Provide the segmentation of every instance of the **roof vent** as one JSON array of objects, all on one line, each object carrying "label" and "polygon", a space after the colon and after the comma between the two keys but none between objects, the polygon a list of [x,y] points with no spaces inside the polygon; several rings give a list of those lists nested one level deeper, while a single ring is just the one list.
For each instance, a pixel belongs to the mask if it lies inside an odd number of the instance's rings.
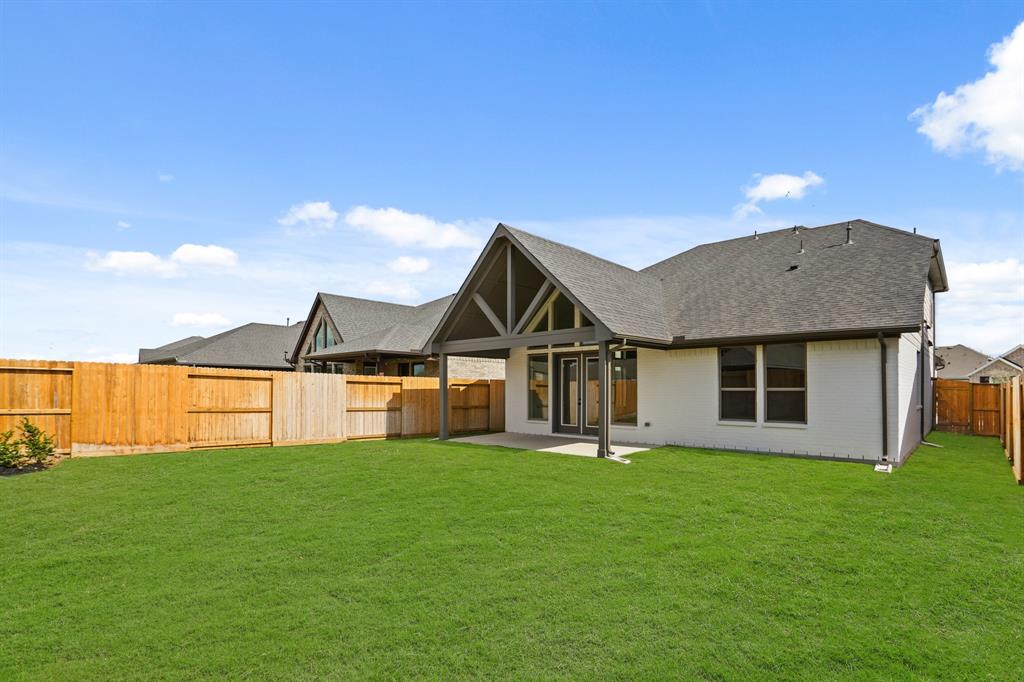
[{"label": "roof vent", "polygon": [[798,225],[794,225],[792,229],[793,233],[795,234],[799,234],[799,230],[800,226]]},{"label": "roof vent", "polygon": [[803,239],[800,240],[800,245],[799,249],[797,253],[800,254],[804,254],[805,252],[804,246],[803,243]]},{"label": "roof vent", "polygon": [[853,244],[852,235],[852,223],[848,222],[846,226],[846,240],[845,244]]},{"label": "roof vent", "polygon": [[753,238],[754,240],[758,240],[759,239],[757,230],[754,230],[754,234]]}]

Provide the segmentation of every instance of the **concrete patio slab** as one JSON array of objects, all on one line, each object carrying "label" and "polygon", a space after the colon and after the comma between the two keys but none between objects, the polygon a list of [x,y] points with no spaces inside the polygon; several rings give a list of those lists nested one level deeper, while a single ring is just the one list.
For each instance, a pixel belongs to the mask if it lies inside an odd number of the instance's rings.
[{"label": "concrete patio slab", "polygon": [[[503,432],[498,433],[452,438],[451,442],[504,447],[597,458],[597,441],[576,436],[542,435]],[[650,449],[644,446],[613,443],[611,447],[615,458],[622,458],[632,454]]]}]

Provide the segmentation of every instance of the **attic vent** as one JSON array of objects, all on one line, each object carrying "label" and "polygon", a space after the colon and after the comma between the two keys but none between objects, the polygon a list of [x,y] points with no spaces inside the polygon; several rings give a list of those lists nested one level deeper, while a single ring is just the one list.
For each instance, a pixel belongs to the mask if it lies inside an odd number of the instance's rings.
[{"label": "attic vent", "polygon": [[795,264],[788,267],[787,272],[791,272],[797,270],[799,266]]},{"label": "attic vent", "polygon": [[792,228],[792,232],[795,234],[799,234],[800,225],[794,225]]},{"label": "attic vent", "polygon": [[755,230],[754,233],[753,238],[754,240],[758,240],[759,239],[757,230]]},{"label": "attic vent", "polygon": [[846,240],[845,244],[853,244],[852,235],[852,223],[848,222],[846,226]]},{"label": "attic vent", "polygon": [[805,253],[805,251],[803,243],[803,239],[801,239],[800,242],[800,247],[797,253],[801,254]]}]

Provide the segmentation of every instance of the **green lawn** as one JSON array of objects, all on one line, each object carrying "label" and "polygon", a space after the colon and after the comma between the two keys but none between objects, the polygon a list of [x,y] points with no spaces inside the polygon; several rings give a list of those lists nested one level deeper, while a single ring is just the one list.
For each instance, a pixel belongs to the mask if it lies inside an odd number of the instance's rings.
[{"label": "green lawn", "polygon": [[599,460],[419,440],[69,460],[45,472],[0,479],[0,679],[435,677],[621,678],[1024,678],[1024,488],[1016,486],[996,440],[936,434],[945,449],[921,448],[905,467],[887,477],[864,465],[668,448],[637,454],[629,466]]}]

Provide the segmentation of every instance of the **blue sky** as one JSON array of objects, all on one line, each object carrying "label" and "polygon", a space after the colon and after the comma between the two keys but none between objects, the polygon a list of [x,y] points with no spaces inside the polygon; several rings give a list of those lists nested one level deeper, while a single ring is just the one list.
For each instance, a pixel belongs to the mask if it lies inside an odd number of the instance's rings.
[{"label": "blue sky", "polygon": [[0,10],[0,356],[129,360],[143,347],[252,321],[277,322],[304,317],[317,290],[416,303],[455,291],[477,254],[476,248],[499,219],[638,268],[701,242],[797,223],[813,225],[860,217],[941,237],[954,291],[940,297],[939,342],[968,343],[995,354],[1024,341],[1024,63],[1024,11],[1018,3],[912,4],[366,4],[4,3]]}]

